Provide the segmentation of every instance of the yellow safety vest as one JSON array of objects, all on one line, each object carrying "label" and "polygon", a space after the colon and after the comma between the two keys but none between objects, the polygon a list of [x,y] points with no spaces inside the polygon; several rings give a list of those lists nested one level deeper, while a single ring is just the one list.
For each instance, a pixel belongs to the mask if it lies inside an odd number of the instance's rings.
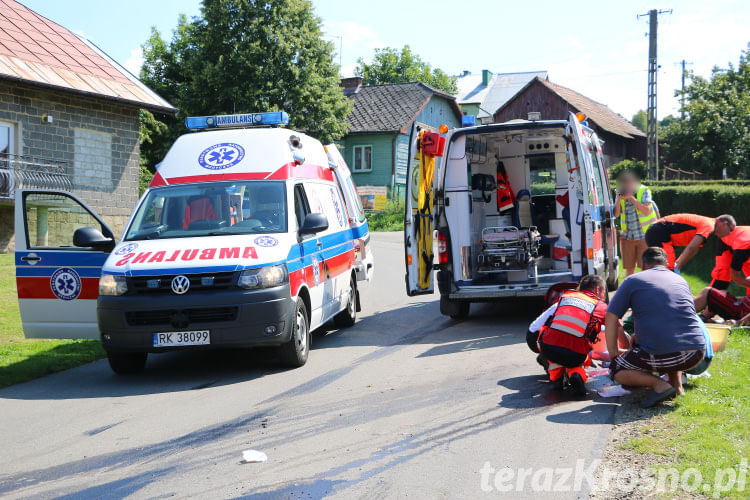
[{"label": "yellow safety vest", "polygon": [[[647,214],[643,215],[636,208],[636,212],[638,216],[641,227],[644,234],[647,230],[657,219],[656,211],[653,207],[653,202],[651,209]],[[626,204],[625,200],[620,201],[621,206],[620,223],[621,230],[626,230],[627,226],[625,210]],[[636,198],[639,203],[642,203],[643,196],[648,188],[644,185],[640,185],[636,194]]]}]

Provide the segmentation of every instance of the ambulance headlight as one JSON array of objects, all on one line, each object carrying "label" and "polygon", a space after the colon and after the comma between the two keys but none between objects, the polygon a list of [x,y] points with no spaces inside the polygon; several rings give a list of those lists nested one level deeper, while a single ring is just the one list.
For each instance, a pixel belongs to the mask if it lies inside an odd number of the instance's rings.
[{"label": "ambulance headlight", "polygon": [[238,286],[242,288],[249,289],[267,288],[281,285],[288,281],[288,275],[285,266],[281,265],[269,266],[259,268],[246,270],[241,273],[238,280]]},{"label": "ambulance headlight", "polygon": [[117,276],[106,274],[102,274],[99,281],[99,295],[106,296],[118,296],[123,295],[128,291],[126,279],[124,276]]}]

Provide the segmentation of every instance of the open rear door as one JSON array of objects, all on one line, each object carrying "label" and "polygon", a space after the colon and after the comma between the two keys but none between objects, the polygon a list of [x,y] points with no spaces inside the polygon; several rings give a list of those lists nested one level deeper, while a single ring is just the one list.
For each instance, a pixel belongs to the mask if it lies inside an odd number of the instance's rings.
[{"label": "open rear door", "polygon": [[433,247],[432,238],[434,226],[434,181],[435,177],[434,164],[434,157],[431,165],[422,165],[422,155],[419,149],[419,139],[420,131],[416,124],[412,124],[409,142],[406,184],[404,237],[406,269],[406,289],[409,296],[434,293],[433,272]]},{"label": "open rear door", "polygon": [[113,233],[95,213],[73,195],[63,191],[37,190],[17,190],[16,194],[15,215],[15,260],[19,305],[25,338],[34,338],[99,339],[96,315],[99,276],[110,251],[74,247],[73,234],[79,228],[94,227],[114,242]]},{"label": "open rear door", "polygon": [[568,146],[568,154],[572,177],[572,181],[575,191],[575,196],[570,196],[571,208],[571,238],[573,249],[573,274],[577,277],[590,273],[595,273],[595,247],[602,247],[601,239],[594,241],[595,235],[601,236],[601,232],[595,231],[594,224],[595,220],[600,218],[594,208],[598,206],[597,193],[594,184],[590,145],[583,127],[574,114],[570,112],[568,136],[571,142]]},{"label": "open rear door", "polygon": [[603,189],[602,198],[599,205],[603,205],[603,209],[601,229],[603,237],[603,245],[606,256],[606,262],[607,274],[606,278],[609,289],[613,291],[617,288],[619,280],[619,259],[617,253],[618,235],[617,228],[614,217],[614,208],[607,169],[605,165],[600,141],[596,133],[592,133],[591,138],[597,160],[600,178],[602,179]]}]

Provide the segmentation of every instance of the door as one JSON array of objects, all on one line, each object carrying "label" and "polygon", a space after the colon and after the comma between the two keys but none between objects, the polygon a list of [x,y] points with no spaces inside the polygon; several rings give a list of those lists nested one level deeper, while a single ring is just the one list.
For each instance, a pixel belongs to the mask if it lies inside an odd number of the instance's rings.
[{"label": "door", "polygon": [[336,185],[332,183],[310,182],[304,186],[313,212],[319,212],[325,215],[328,221],[328,228],[317,235],[320,250],[321,272],[321,284],[323,285],[324,321],[344,308],[344,301],[349,292],[351,271],[355,261],[354,241],[352,235],[344,204]]},{"label": "door", "polygon": [[109,238],[113,238],[113,232],[87,205],[69,193],[61,191],[39,190],[20,190],[16,192],[15,215],[15,233],[16,243],[15,258],[19,305],[25,338],[99,339],[99,333],[96,317],[96,304],[98,296],[98,283],[102,267],[109,254],[105,251],[75,247],[73,243],[73,234],[78,228],[93,227]]},{"label": "door", "polygon": [[591,140],[595,150],[595,157],[602,186],[602,194],[600,198],[600,203],[603,204],[602,225],[602,235],[604,250],[606,257],[605,263],[607,270],[607,276],[608,284],[612,289],[616,288],[619,274],[617,250],[617,246],[618,236],[613,211],[614,210],[608,174],[605,164],[600,140],[596,134],[592,132]]},{"label": "door", "polygon": [[419,128],[414,123],[411,128],[409,143],[406,182],[404,233],[406,274],[405,278],[407,292],[409,296],[424,294],[430,294],[434,292],[433,274],[433,252],[432,237],[434,226],[434,221],[435,165],[435,159],[422,155],[419,149]]},{"label": "door", "polygon": [[328,155],[337,183],[345,202],[350,225],[352,229],[352,233],[357,245],[357,265],[356,273],[358,281],[371,279],[374,269],[374,256],[371,250],[369,230],[367,219],[349,169],[343,157],[334,144],[324,147]]},{"label": "door", "polygon": [[[299,244],[301,261],[304,272],[304,281],[307,285],[311,303],[310,318],[310,328],[315,328],[321,324],[323,316],[324,293],[322,281],[321,262],[321,249],[322,243],[318,235],[305,235]],[[302,226],[306,216],[316,210],[312,207],[305,189],[301,183],[294,186],[294,194],[295,212],[298,231]]]},{"label": "door", "polygon": [[[596,221],[600,224],[601,217],[597,214],[598,198],[593,177],[593,168],[590,151],[590,142],[583,127],[574,114],[570,112],[568,135],[570,142],[567,149],[575,196],[570,195],[571,209],[571,239],[573,250],[573,274],[577,277],[589,273],[595,273],[595,253],[594,249],[597,245],[594,239],[596,233],[601,237],[601,232],[596,232],[594,226]],[[597,244],[601,248],[601,241]]]}]

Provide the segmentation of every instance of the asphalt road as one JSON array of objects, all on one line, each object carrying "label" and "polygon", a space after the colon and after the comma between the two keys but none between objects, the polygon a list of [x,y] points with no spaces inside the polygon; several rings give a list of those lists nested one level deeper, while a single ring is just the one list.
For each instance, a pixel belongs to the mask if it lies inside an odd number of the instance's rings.
[{"label": "asphalt road", "polygon": [[[144,374],[117,378],[104,360],[0,391],[0,496],[32,498],[159,498],[163,497],[356,498],[476,498],[491,497],[578,498],[587,496],[586,481],[577,492],[571,480],[555,493],[543,474],[536,478],[536,492],[530,476],[519,478],[517,470],[574,467],[579,459],[586,468],[599,457],[610,429],[615,405],[611,400],[573,399],[552,392],[524,342],[525,327],[538,312],[539,303],[518,301],[502,304],[473,305],[470,319],[459,323],[439,315],[437,296],[407,297],[404,290],[401,234],[373,234],[376,268],[373,282],[362,287],[363,310],[357,324],[348,330],[318,332],[306,367],[294,370],[279,369],[270,351],[184,352],[151,356]],[[482,491],[482,470],[486,463],[505,474],[497,484],[510,486],[511,493],[499,493],[494,487],[495,474],[488,474]],[[241,451],[250,449],[267,453],[267,463],[241,464]]]}]

